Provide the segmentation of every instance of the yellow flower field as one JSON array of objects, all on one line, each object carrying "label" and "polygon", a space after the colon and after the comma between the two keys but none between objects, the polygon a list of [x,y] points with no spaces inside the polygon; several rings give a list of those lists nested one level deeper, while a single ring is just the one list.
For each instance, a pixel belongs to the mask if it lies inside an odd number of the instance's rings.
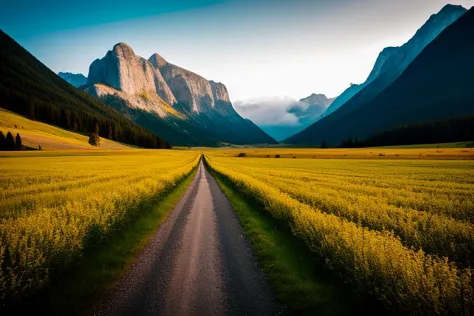
[{"label": "yellow flower field", "polygon": [[156,202],[158,198],[172,188],[197,166],[200,156],[198,152],[162,150],[158,151],[130,150],[131,151],[91,152],[13,152],[0,154],[0,267],[0,296],[18,296],[41,287],[54,275],[67,267],[70,263],[79,258],[88,245],[96,243]]},{"label": "yellow flower field", "polygon": [[254,198],[275,218],[287,222],[294,234],[332,270],[362,294],[371,293],[396,310],[408,313],[435,314],[468,314],[474,310],[474,294],[471,268],[474,256],[474,161],[458,160],[397,160],[317,159],[285,159],[263,158],[261,153],[266,150],[247,150],[251,153],[245,157],[237,157],[228,151],[206,151],[206,161],[213,170],[229,179],[243,193]]}]

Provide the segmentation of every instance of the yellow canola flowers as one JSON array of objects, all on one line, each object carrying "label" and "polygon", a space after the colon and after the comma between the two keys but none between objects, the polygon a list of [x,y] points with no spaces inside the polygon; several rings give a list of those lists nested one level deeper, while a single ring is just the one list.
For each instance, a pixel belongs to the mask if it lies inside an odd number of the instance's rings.
[{"label": "yellow canola flowers", "polygon": [[198,163],[200,154],[190,151],[156,151],[134,150],[136,151],[93,153],[82,152],[72,153],[44,153],[36,154],[24,153],[16,157],[0,157],[0,251],[0,299],[12,296],[19,296],[41,287],[48,282],[51,276],[64,269],[74,260],[80,258],[87,245],[97,242],[156,202],[158,198],[174,187],[182,179],[191,173]]},{"label": "yellow canola flowers", "polygon": [[[469,267],[473,246],[472,211],[469,207],[474,199],[473,161],[395,161],[276,159],[222,157],[210,151],[205,159],[213,170],[229,179],[241,191],[255,198],[275,218],[287,222],[292,231],[310,250],[319,255],[336,274],[341,276],[363,295],[372,294],[399,312],[414,314],[460,314],[471,315],[474,311],[474,299],[472,271]],[[465,215],[450,205],[465,208]],[[449,259],[444,256],[461,259],[460,263]],[[425,247],[430,248],[431,254],[424,252]]]}]

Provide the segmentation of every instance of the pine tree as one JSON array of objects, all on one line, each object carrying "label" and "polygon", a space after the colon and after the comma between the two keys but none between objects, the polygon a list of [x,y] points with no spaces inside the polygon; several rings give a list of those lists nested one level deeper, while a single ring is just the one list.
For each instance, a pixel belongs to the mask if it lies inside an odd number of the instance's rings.
[{"label": "pine tree", "polygon": [[0,132],[0,150],[5,150],[5,145],[6,139],[5,141],[5,136],[1,130]]},{"label": "pine tree", "polygon": [[15,140],[15,150],[21,150],[22,148],[22,142],[21,137],[19,133],[17,133]]},{"label": "pine tree", "polygon": [[5,144],[5,150],[14,150],[15,148],[15,141],[11,132],[8,132],[6,137]]}]

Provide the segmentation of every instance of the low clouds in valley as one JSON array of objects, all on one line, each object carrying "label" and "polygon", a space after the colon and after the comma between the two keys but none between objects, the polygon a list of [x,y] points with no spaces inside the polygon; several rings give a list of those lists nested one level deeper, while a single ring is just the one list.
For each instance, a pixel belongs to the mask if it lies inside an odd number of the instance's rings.
[{"label": "low clouds in valley", "polygon": [[323,94],[311,94],[311,95],[298,101],[290,97],[271,97],[247,100],[248,101],[238,101],[234,102],[234,106],[238,113],[244,117],[248,118],[254,122],[266,132],[277,140],[280,141],[302,130],[312,123],[316,121],[320,115],[324,112],[334,99],[329,99]]},{"label": "low clouds in valley", "polygon": [[234,106],[237,112],[242,116],[248,118],[258,125],[273,125],[296,126],[300,125],[299,118],[294,114],[287,111],[293,107],[307,108],[308,105],[295,99],[287,97],[275,97],[273,98],[262,98],[243,101],[235,101]]}]

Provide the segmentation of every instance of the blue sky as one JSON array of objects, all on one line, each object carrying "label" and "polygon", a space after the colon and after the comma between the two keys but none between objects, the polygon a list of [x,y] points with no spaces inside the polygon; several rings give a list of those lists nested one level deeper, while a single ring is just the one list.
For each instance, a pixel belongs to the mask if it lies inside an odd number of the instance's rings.
[{"label": "blue sky", "polygon": [[339,95],[351,82],[358,83],[364,81],[371,69],[379,52],[386,46],[400,45],[407,41],[426,20],[448,3],[460,4],[468,8],[474,4],[472,0],[386,0],[293,0],[218,1],[214,0],[184,1],[131,1],[119,0],[111,2],[85,0],[79,1],[33,0],[3,0],[0,5],[0,27],[54,71],[88,72],[88,67],[94,59],[100,58],[118,42],[126,42],[131,45],[137,54],[147,58],[156,51],[169,61],[194,71],[209,79],[226,83],[233,101],[274,97],[302,98],[312,93],[325,93],[329,97]]}]

